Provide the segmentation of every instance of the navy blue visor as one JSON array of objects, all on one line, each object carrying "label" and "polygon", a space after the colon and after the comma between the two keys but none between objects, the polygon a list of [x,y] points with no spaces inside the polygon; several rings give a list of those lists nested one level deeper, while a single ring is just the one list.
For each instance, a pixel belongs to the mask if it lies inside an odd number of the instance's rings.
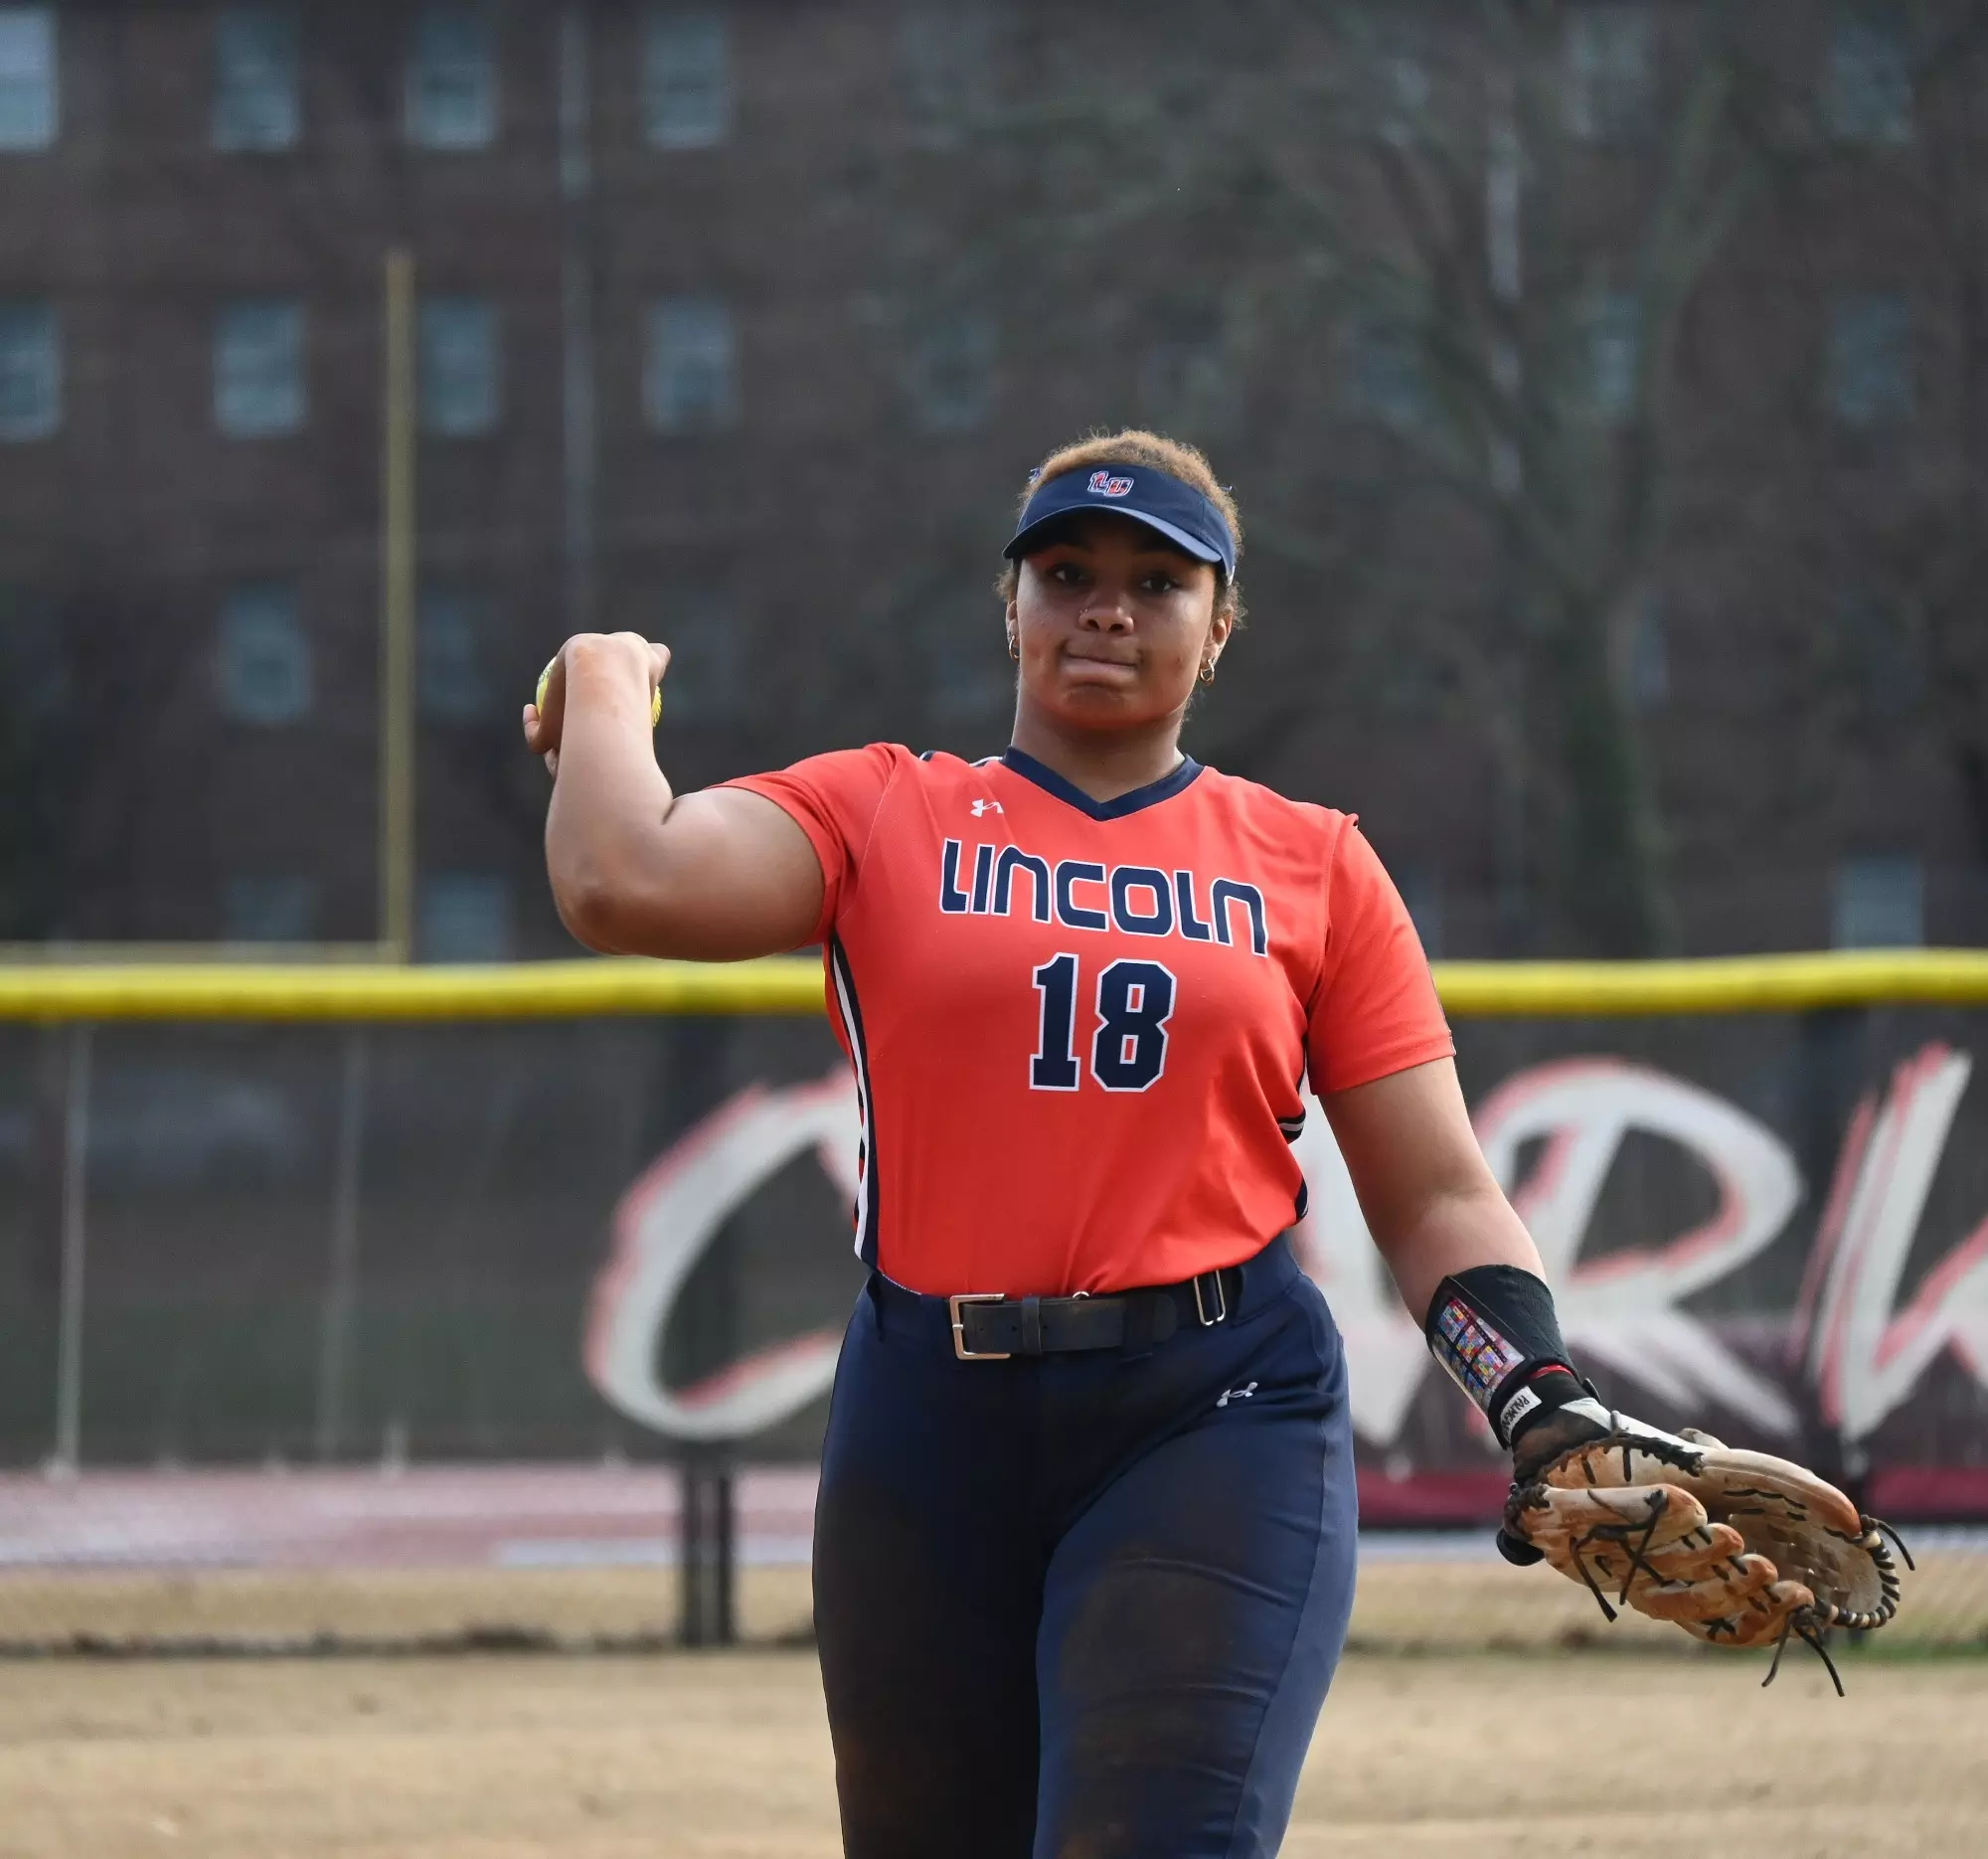
[{"label": "navy blue visor", "polygon": [[1058,521],[1077,513],[1100,510],[1126,516],[1155,531],[1194,558],[1218,566],[1226,583],[1235,579],[1236,541],[1220,508],[1202,492],[1163,471],[1147,465],[1109,463],[1086,472],[1079,468],[1048,479],[1036,488],[1022,514],[1017,532],[1003,552],[1007,559],[1018,560],[1044,545],[1043,531]]}]

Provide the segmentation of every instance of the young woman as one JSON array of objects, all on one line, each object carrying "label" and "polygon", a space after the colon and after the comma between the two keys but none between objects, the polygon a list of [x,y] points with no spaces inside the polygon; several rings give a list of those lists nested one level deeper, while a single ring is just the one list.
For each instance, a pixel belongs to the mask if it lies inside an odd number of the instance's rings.
[{"label": "young woman", "polygon": [[848,1330],[829,1422],[816,1523],[815,1608],[847,1852],[859,1859],[1104,1854],[1174,1859],[1274,1853],[1347,1624],[1354,1584],[1355,1482],[1342,1350],[1328,1310],[1281,1237],[1302,1211],[1304,1184],[1290,1150],[1309,1077],[1408,1309],[1430,1312],[1431,1345],[1506,1436],[1575,1396],[1534,1246],[1480,1157],[1454,1074],[1451,1042],[1407,911],[1352,818],[1196,764],[1179,747],[1190,700],[1233,644],[1242,528],[1200,452],[1140,431],[1056,451],[1033,477],[1002,583],[1019,695],[1008,752],[978,763],[880,744],[679,797],[656,765],[649,707],[669,654],[632,634],[573,638],[524,734],[555,771],[547,862],[564,921],[595,949],[718,961],[821,944],[832,1018],[855,1068],[864,1127],[856,1243],[872,1273]]}]

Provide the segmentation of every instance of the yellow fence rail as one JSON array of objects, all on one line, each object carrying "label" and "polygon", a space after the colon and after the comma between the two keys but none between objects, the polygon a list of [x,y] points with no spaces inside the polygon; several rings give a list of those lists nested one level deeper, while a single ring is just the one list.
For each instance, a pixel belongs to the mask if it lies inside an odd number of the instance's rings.
[{"label": "yellow fence rail", "polygon": [[[365,1022],[567,1019],[645,1015],[797,1015],[823,1009],[819,964],[799,957],[717,965],[615,958],[479,966],[331,963],[28,962],[0,965],[0,1021],[43,1023],[133,1021],[288,1021]],[[1884,1004],[1988,1005],[1988,950],[1885,950],[1641,962],[1455,962],[1434,964],[1438,989],[1451,1017],[1594,1017],[1800,1012]]]},{"label": "yellow fence rail", "polygon": [[1908,948],[1636,962],[1460,962],[1435,964],[1434,972],[1445,1007],[1452,1017],[1605,1017],[1686,1014],[1788,1013],[1889,1004],[1988,1005],[1988,950]]}]

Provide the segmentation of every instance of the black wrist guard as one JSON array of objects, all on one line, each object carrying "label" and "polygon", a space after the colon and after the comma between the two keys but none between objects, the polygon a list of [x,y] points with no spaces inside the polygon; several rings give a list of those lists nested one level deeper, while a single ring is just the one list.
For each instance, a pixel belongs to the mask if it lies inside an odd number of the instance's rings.
[{"label": "black wrist guard", "polygon": [[1485,1415],[1502,1445],[1510,1448],[1530,1424],[1586,1394],[1568,1355],[1549,1288],[1537,1275],[1508,1265],[1485,1265],[1445,1277],[1436,1289],[1424,1322],[1424,1333],[1434,1358]]}]

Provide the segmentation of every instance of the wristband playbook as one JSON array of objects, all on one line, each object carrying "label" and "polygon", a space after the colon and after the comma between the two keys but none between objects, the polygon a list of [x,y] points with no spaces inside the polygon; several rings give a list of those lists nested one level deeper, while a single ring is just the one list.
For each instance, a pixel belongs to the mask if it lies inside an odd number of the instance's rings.
[{"label": "wristband playbook", "polygon": [[1446,1276],[1436,1289],[1425,1318],[1424,1333],[1433,1358],[1487,1418],[1501,1443],[1509,1448],[1527,1423],[1585,1394],[1562,1337],[1550,1288],[1537,1275],[1509,1265],[1485,1265]]}]

